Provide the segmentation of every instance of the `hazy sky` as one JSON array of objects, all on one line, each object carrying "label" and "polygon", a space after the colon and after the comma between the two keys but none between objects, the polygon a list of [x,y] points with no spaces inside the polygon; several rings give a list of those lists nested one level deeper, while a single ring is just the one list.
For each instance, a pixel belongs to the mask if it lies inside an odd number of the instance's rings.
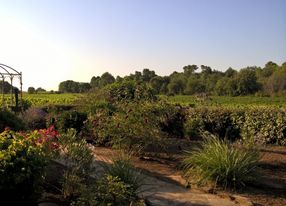
[{"label": "hazy sky", "polygon": [[252,65],[263,66],[269,59],[279,64],[286,61],[286,0],[21,0],[10,0],[4,1],[0,0],[0,62],[8,65],[23,72],[24,90],[31,86],[57,90],[59,82],[70,79],[77,81],[89,82],[92,76],[101,75],[105,70],[115,75],[126,75],[147,68],[154,70],[161,75],[168,75],[175,70],[181,71],[183,66],[189,64],[208,65],[215,69],[223,71],[231,66],[236,69]]}]

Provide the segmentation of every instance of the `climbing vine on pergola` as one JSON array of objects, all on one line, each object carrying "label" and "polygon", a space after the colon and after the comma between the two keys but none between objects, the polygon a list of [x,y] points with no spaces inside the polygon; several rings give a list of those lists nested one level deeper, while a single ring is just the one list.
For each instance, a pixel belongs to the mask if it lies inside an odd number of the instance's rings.
[{"label": "climbing vine on pergola", "polygon": [[[22,79],[22,74],[23,73],[19,72],[11,67],[0,63],[0,81],[2,81],[2,85],[0,88],[0,93],[2,93],[2,108],[6,106],[7,105],[11,107],[11,108],[20,106],[18,104],[17,96],[18,98],[18,89],[14,89],[13,85],[13,81],[17,78],[20,84],[20,104],[22,107],[22,84],[23,86]],[[5,96],[4,92],[5,82],[7,79],[11,86],[10,95],[11,95],[10,106],[9,103],[5,101]],[[14,95],[15,93],[15,97],[14,99]],[[15,103],[14,101],[15,98]]]}]

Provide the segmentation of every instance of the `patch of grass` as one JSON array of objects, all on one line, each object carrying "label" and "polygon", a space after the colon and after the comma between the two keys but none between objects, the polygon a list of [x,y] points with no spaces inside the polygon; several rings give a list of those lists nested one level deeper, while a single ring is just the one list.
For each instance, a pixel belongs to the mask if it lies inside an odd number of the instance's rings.
[{"label": "patch of grass", "polygon": [[257,175],[256,171],[259,159],[259,154],[256,150],[252,149],[237,148],[230,144],[213,136],[207,137],[205,136],[202,144],[200,148],[195,149],[192,151],[187,151],[184,159],[183,160],[183,164],[187,174],[191,175],[198,174],[198,184],[205,184],[210,181],[216,184],[225,188],[228,187],[234,187],[244,186],[248,182],[254,180],[256,175]]}]

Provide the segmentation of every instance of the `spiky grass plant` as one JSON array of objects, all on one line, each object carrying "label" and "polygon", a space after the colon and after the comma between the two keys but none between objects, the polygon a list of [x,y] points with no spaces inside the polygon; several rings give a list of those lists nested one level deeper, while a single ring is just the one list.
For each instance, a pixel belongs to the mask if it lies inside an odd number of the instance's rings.
[{"label": "spiky grass plant", "polygon": [[113,158],[113,163],[109,165],[105,165],[104,168],[106,173],[111,176],[120,178],[120,180],[131,187],[136,191],[142,186],[142,177],[140,171],[136,170],[133,165],[131,161],[131,154],[127,154],[123,152],[121,152],[117,156]]},{"label": "spiky grass plant", "polygon": [[248,182],[254,179],[256,175],[256,170],[258,163],[259,159],[259,155],[258,151],[254,150],[247,149],[235,147],[229,143],[219,139],[212,135],[207,137],[205,136],[202,144],[200,148],[195,149],[192,151],[187,151],[183,161],[184,168],[189,175],[198,175],[198,184],[204,184],[210,181],[216,184],[225,188],[230,187],[244,186]]}]

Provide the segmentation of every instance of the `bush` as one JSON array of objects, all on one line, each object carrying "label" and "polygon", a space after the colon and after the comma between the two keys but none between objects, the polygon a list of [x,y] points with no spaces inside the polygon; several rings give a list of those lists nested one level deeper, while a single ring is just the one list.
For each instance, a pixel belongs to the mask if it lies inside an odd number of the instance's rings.
[{"label": "bush", "polygon": [[65,111],[61,113],[57,114],[52,114],[48,121],[48,125],[55,125],[60,131],[65,132],[69,129],[73,128],[78,132],[80,132],[84,124],[84,122],[87,118],[87,117],[86,113],[78,112],[74,110],[72,111]]},{"label": "bush", "polygon": [[92,91],[79,101],[78,102],[82,110],[88,113],[93,113],[93,115],[98,108],[108,108],[111,110],[115,109],[116,104],[121,103],[147,101],[153,101],[157,99],[152,89],[143,82],[127,81],[117,82],[108,85],[103,88],[98,90]]},{"label": "bush", "polygon": [[128,187],[135,193],[140,188],[142,184],[142,180],[140,177],[140,172],[136,170],[133,166],[131,162],[131,158],[129,155],[122,153],[116,158],[114,158],[112,164],[104,166],[106,174],[111,176],[113,177],[117,177],[126,184],[130,186]]},{"label": "bush", "polygon": [[98,186],[99,184],[98,190],[98,194],[97,196],[102,205],[133,205],[133,202],[135,202],[137,198],[137,196],[133,188],[128,184],[123,181],[118,177],[116,176],[107,175],[99,181]]},{"label": "bush", "polygon": [[135,150],[138,152],[146,150],[147,148],[152,149],[164,149],[166,142],[161,140],[169,135],[161,131],[160,123],[158,115],[153,111],[152,107],[152,103],[146,102],[142,102],[136,103],[123,104],[119,107],[118,105],[118,111],[111,116],[105,112],[101,112],[96,115],[90,117],[86,123],[86,128],[89,128],[89,132],[94,138],[95,142],[100,143],[108,143],[117,148],[121,148],[129,150]]},{"label": "bush", "polygon": [[212,107],[210,108],[195,108],[189,109],[186,122],[184,126],[185,136],[192,139],[202,138],[201,137],[202,132],[206,131],[216,135],[217,136],[222,139],[227,139],[232,141],[240,139],[246,142],[249,142],[265,144],[271,144],[286,145],[286,110],[282,108],[264,107],[242,108],[230,108],[226,109],[218,107]]},{"label": "bush", "polygon": [[240,129],[237,125],[235,120],[231,117],[234,115],[239,116],[244,114],[239,113],[239,110],[232,109],[226,109],[218,107],[219,108],[201,108],[189,109],[187,119],[185,125],[185,133],[186,137],[191,138],[200,138],[202,132],[206,131],[216,135],[222,139],[235,140],[240,137]]},{"label": "bush", "polygon": [[7,127],[11,128],[10,129],[18,131],[19,130],[23,130],[25,129],[25,125],[23,121],[18,117],[14,114],[6,110],[0,110],[0,132],[2,131]]},{"label": "bush", "polygon": [[62,133],[59,138],[59,143],[63,152],[60,155],[60,159],[64,160],[66,165],[66,169],[64,171],[62,182],[62,193],[64,197],[68,200],[79,195],[80,195],[82,188],[87,184],[88,180],[93,168],[92,166],[93,162],[93,155],[91,150],[88,146],[85,140],[77,138],[77,134],[75,129],[69,129],[66,133]]},{"label": "bush", "polygon": [[247,142],[267,144],[271,144],[286,145],[286,110],[277,108],[271,108],[265,107],[267,108],[254,108],[245,110],[243,115],[237,116],[237,115],[233,117],[237,124],[241,129],[241,136],[243,140]]},{"label": "bush", "polygon": [[51,127],[47,130],[35,131],[31,133],[18,133],[8,130],[7,130],[0,134],[0,195],[3,202],[9,201],[11,205],[24,201],[24,202],[29,201],[38,192],[44,176],[44,169],[51,155],[57,147],[56,138],[57,134]]},{"label": "bush", "polygon": [[199,179],[198,183],[203,184],[209,181],[214,182],[221,186],[225,187],[229,187],[244,186],[248,182],[254,179],[257,174],[255,171],[257,167],[259,159],[259,153],[255,150],[249,150],[241,148],[237,148],[221,140],[214,136],[205,137],[201,148],[197,148],[196,150],[187,152],[183,162],[184,167],[189,175],[193,173],[199,175]]},{"label": "bush", "polygon": [[23,119],[28,127],[28,128],[32,130],[37,129],[47,128],[46,127],[46,121],[47,113],[41,109],[39,108],[32,107],[27,110],[21,115],[21,119]]},{"label": "bush", "polygon": [[167,133],[169,137],[174,137],[176,138],[180,137],[180,138],[184,136],[184,127],[185,119],[186,113],[185,115],[185,110],[183,107],[170,104],[163,101],[158,101],[160,102],[154,102],[151,104],[145,105],[148,106],[147,110],[148,110],[155,115],[156,115],[157,120],[161,129],[161,131]]}]

